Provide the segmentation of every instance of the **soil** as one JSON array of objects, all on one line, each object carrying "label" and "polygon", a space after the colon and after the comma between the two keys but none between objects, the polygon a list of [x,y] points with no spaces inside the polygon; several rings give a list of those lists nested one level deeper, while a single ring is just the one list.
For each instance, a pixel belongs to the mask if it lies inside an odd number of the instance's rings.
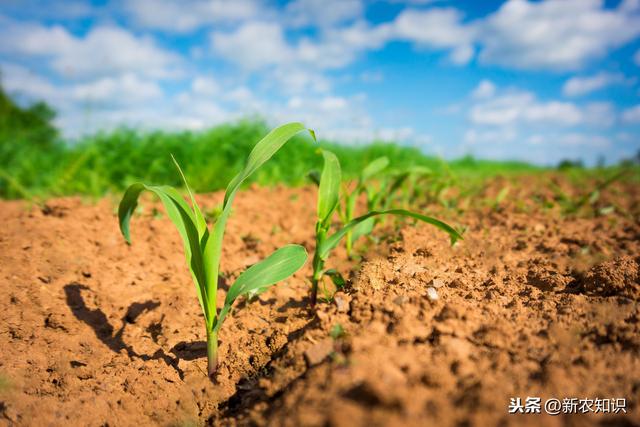
[{"label": "soil", "polygon": [[[240,301],[221,329],[220,364],[215,385],[207,379],[203,321],[178,236],[157,202],[148,199],[132,223],[132,246],[127,246],[119,233],[115,214],[116,200],[108,198],[92,203],[76,198],[50,200],[44,210],[23,202],[0,202],[0,425],[100,426],[199,425],[372,426],[640,425],[640,256],[639,189],[628,183],[617,183],[598,203],[615,205],[614,211],[595,216],[591,209],[571,217],[541,206],[540,200],[550,197],[534,178],[521,178],[502,206],[496,209],[484,202],[504,185],[497,179],[463,211],[430,205],[424,209],[465,229],[464,240],[451,247],[446,236],[432,227],[387,220],[370,239],[357,245],[361,260],[349,260],[340,248],[329,263],[349,277],[347,287],[312,311],[308,307],[310,265],[260,296],[255,302]],[[313,251],[316,189],[250,188],[238,195],[225,237],[220,295],[241,271],[285,243],[300,243]],[[626,398],[626,413],[569,415],[507,414],[510,398]],[[222,193],[198,197],[210,209],[222,201]]]}]

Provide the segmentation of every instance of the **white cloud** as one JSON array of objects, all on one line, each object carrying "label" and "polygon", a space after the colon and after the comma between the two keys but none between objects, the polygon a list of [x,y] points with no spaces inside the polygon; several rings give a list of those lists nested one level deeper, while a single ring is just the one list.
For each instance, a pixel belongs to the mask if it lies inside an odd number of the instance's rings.
[{"label": "white cloud", "polygon": [[593,102],[585,105],[582,109],[582,113],[583,117],[582,121],[592,127],[607,128],[612,126],[617,121],[617,114],[613,105],[609,102]]},{"label": "white cloud", "polygon": [[156,82],[143,79],[132,73],[128,73],[120,76],[102,78],[94,82],[75,85],[70,89],[70,95],[75,99],[84,103],[99,104],[106,104],[111,106],[135,104],[161,98],[163,95],[163,91]]},{"label": "white cloud", "polygon": [[267,13],[257,0],[253,0],[132,0],[124,3],[128,12],[137,24],[144,27],[174,32],[189,32],[213,24],[226,24],[245,21],[258,16],[263,16]]},{"label": "white cloud", "polygon": [[592,76],[587,76],[583,77],[577,76],[568,79],[563,86],[562,90],[564,95],[573,97],[587,94],[604,88],[612,85],[624,83],[626,80],[623,74],[617,73],[601,72]]},{"label": "white cloud", "polygon": [[152,39],[147,37],[137,37],[120,27],[95,27],[83,38],[74,36],[61,26],[48,27],[37,24],[25,24],[11,21],[0,30],[0,52],[10,53],[30,57],[40,57],[48,60],[52,68],[62,76],[68,78],[92,78],[117,74],[125,72],[134,72],[144,75],[156,77],[167,77],[175,75],[180,60],[179,56],[158,47]]},{"label": "white cloud", "polygon": [[232,32],[215,32],[211,34],[211,42],[214,49],[220,56],[249,70],[257,70],[269,66],[289,62],[293,53],[286,40],[281,26],[276,23],[260,22],[249,22],[242,25],[236,30]]},{"label": "white cloud", "polygon": [[611,146],[613,144],[609,138],[600,135],[573,133],[569,133],[558,138],[558,142],[565,145],[589,146],[593,147],[604,148]]},{"label": "white cloud", "polygon": [[496,86],[489,80],[485,79],[480,82],[472,92],[471,96],[475,99],[481,99],[490,98],[494,96],[496,92]]},{"label": "white cloud", "polygon": [[41,100],[45,100],[52,103],[57,103],[62,100],[63,95],[56,86],[52,84],[46,79],[23,66],[4,62],[0,64],[0,76],[3,87],[11,94],[28,97],[30,99]]},{"label": "white cloud", "polygon": [[393,22],[393,38],[410,41],[422,47],[437,49],[454,49],[450,57],[455,64],[465,64],[471,60],[474,54],[473,43],[475,30],[471,25],[462,25],[462,15],[458,10],[450,8],[424,10],[408,9],[400,13]]},{"label": "white cloud", "polygon": [[467,130],[464,135],[464,142],[469,145],[484,144],[500,144],[513,142],[517,139],[518,135],[517,131],[511,127],[503,127],[505,128],[491,129],[478,129],[472,128]]},{"label": "white cloud", "polygon": [[629,108],[622,112],[622,120],[627,123],[636,124],[640,124],[640,104],[637,105]]},{"label": "white cloud", "polygon": [[494,127],[550,127],[565,128],[579,126],[587,126],[593,128],[609,128],[617,121],[617,114],[613,104],[609,102],[593,102],[581,105],[570,102],[554,100],[540,100],[534,93],[516,88],[500,90],[489,81],[483,80],[471,93],[472,104],[468,113],[469,121],[475,125]]},{"label": "white cloud", "polygon": [[560,145],[565,146],[581,147],[606,148],[612,145],[612,140],[602,135],[592,134],[588,134],[573,132],[569,133],[559,134],[534,134],[527,138],[527,143],[533,145],[543,145],[556,146]]},{"label": "white cloud", "polygon": [[604,56],[610,49],[618,47],[632,40],[640,34],[640,17],[634,7],[630,7],[628,2],[617,9],[606,9],[602,0],[551,0],[536,2],[524,0],[509,0],[497,11],[479,24],[479,40],[483,46],[480,53],[480,58],[483,62],[497,64],[515,68],[565,70],[579,69],[593,59]]},{"label": "white cloud", "polygon": [[200,93],[206,95],[215,95],[219,93],[220,89],[219,85],[216,80],[209,77],[197,76],[192,80],[191,87],[192,91],[196,93]]},{"label": "white cloud", "polygon": [[471,108],[469,116],[470,121],[475,124],[498,126],[513,125],[520,123],[537,124],[553,124],[561,126],[571,126],[580,123],[583,119],[583,115],[579,108],[571,103],[557,101],[539,102],[532,93],[524,91],[512,91],[478,103]]},{"label": "white cloud", "polygon": [[354,20],[362,16],[364,9],[363,4],[361,0],[342,0],[333,2],[329,4],[326,0],[294,0],[286,6],[285,13],[290,24],[295,27],[302,27],[314,25],[322,27],[329,27],[346,22]]}]

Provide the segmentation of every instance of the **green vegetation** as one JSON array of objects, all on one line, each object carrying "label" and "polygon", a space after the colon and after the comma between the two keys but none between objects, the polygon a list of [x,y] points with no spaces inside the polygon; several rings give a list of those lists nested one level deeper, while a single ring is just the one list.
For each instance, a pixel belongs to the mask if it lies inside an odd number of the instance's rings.
[{"label": "green vegetation", "polygon": [[240,275],[229,289],[223,306],[218,313],[217,306],[217,289],[223,238],[232,203],[242,183],[255,172],[295,135],[306,128],[300,123],[292,123],[276,128],[256,144],[250,154],[242,171],[233,178],[227,187],[221,213],[210,230],[181,169],[173,159],[192,202],[190,207],[174,188],[169,186],[153,186],[140,183],[133,184],[126,190],[119,207],[120,230],[130,244],[129,222],[136,208],[139,195],[145,190],[155,193],[160,199],[169,217],[178,230],[183,241],[186,258],[197,292],[199,302],[205,318],[208,355],[208,374],[212,378],[217,368],[218,332],[234,301],[241,295],[250,298],[276,283],[289,277],[303,266],[307,258],[306,250],[300,245],[287,245],[277,250],[267,258],[250,267]]},{"label": "green vegetation", "polygon": [[[61,141],[52,123],[55,113],[42,102],[24,109],[13,102],[0,88],[0,197],[37,200],[66,195],[86,195],[97,198],[109,193],[119,193],[134,182],[140,181],[179,186],[181,182],[167,162],[171,153],[185,165],[185,170],[196,193],[223,189],[232,177],[232,171],[242,167],[246,155],[251,149],[252,143],[267,134],[268,128],[265,123],[258,120],[243,120],[199,132],[145,132],[122,128],[70,141]],[[376,158],[385,157],[399,170],[418,165],[427,167],[435,173],[442,172],[445,167],[463,176],[490,176],[500,173],[532,171],[538,169],[525,163],[484,161],[466,157],[447,164],[437,158],[426,156],[419,149],[386,142],[375,142],[369,145],[350,146],[321,141],[320,147],[334,152],[341,162],[344,178],[355,179],[367,164]],[[321,160],[316,154],[318,145],[296,136],[296,143],[285,146],[274,159],[262,168],[247,181],[267,185],[279,183],[296,186],[307,183],[306,176],[309,170],[322,168]]]},{"label": "green vegetation", "polygon": [[[332,270],[325,270],[324,266],[331,252],[349,232],[354,230],[360,225],[376,216],[385,215],[396,215],[409,217],[432,225],[449,234],[452,244],[463,237],[456,230],[447,224],[437,219],[417,213],[402,209],[390,209],[379,211],[370,211],[345,223],[336,231],[330,235],[333,215],[340,203],[340,188],[342,181],[340,162],[332,152],[323,149],[324,165],[319,183],[317,210],[316,233],[316,244],[313,262],[313,275],[311,279],[311,295],[310,299],[311,305],[315,305],[317,301],[318,286],[324,275],[329,275],[334,281],[338,280],[337,286],[345,281]],[[375,162],[370,170],[379,172],[384,161]],[[348,193],[345,197],[350,197],[352,193]]]},{"label": "green vegetation", "polygon": [[[362,169],[354,189],[350,192],[346,185],[343,188],[344,199],[343,206],[339,203],[338,209],[341,219],[344,224],[348,223],[353,220],[358,196],[363,193],[367,193],[367,203],[369,210],[373,210],[376,206],[383,195],[382,189],[386,186],[382,185],[377,188],[370,182],[371,178],[383,171],[389,164],[389,159],[386,157],[379,157]],[[373,228],[375,218],[370,218],[347,232],[345,241],[347,256],[351,258],[352,249],[353,245],[358,238],[369,233]],[[325,168],[327,167],[325,158]]]}]

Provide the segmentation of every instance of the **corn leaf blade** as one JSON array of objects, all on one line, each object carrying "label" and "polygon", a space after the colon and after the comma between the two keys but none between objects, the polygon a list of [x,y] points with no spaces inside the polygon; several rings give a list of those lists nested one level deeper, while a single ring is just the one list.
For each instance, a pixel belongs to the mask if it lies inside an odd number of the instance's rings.
[{"label": "corn leaf blade", "polygon": [[332,214],[339,203],[339,196],[341,180],[341,171],[340,164],[336,156],[330,151],[323,150],[324,165],[319,183],[317,212],[318,218],[321,222],[326,224],[330,219]]},{"label": "corn leaf blade", "polygon": [[366,181],[386,168],[389,164],[389,159],[385,156],[376,159],[371,162],[362,170],[361,177],[361,183]]},{"label": "corn leaf blade", "polygon": [[225,299],[224,306],[216,322],[215,328],[219,329],[232,304],[239,296],[248,294],[254,291],[263,290],[268,287],[291,276],[303,266],[307,259],[307,252],[303,246],[291,244],[278,249],[266,258],[250,267],[241,274],[230,288]]},{"label": "corn leaf blade", "polygon": [[206,303],[206,277],[200,242],[200,236],[196,225],[196,221],[193,213],[186,202],[174,188],[167,186],[151,186],[141,183],[136,183],[127,188],[118,208],[120,230],[128,244],[131,244],[130,231],[130,219],[137,206],[138,198],[142,191],[149,191],[155,194],[161,201],[169,218],[178,230],[183,242],[186,259],[195,284],[200,304],[206,318],[209,319],[209,313]]},{"label": "corn leaf blade", "polygon": [[193,211],[194,216],[198,230],[198,234],[202,237],[207,229],[207,225],[199,206],[196,201],[193,193],[180,166],[177,161],[173,155],[170,155],[179,173],[191,200]]},{"label": "corn leaf blade", "polygon": [[447,224],[435,218],[402,209],[392,209],[383,211],[371,211],[366,214],[352,220],[341,229],[329,237],[324,241],[319,249],[319,255],[322,259],[326,259],[332,249],[336,247],[342,238],[351,230],[359,224],[374,216],[391,214],[411,217],[435,226],[439,229],[449,234],[452,244],[462,237],[459,232]]},{"label": "corn leaf blade", "polygon": [[[218,272],[221,254],[221,249],[226,223],[231,210],[231,205],[236,193],[243,182],[262,165],[267,161],[288,141],[296,134],[308,128],[301,124],[296,122],[283,125],[271,131],[255,145],[249,156],[244,168],[229,184],[226,189],[222,212],[214,226],[211,235],[207,240],[204,247],[205,271],[207,279],[206,288],[212,290],[217,289]],[[216,298],[213,294],[209,301],[209,311],[216,312]],[[315,134],[312,130],[308,130],[315,141]]]}]

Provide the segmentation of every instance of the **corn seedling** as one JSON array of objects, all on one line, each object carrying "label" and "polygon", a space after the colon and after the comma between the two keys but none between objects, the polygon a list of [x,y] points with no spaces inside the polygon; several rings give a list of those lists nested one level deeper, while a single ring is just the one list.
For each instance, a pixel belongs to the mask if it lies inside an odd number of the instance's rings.
[{"label": "corn seedling", "polygon": [[337,157],[331,152],[325,150],[322,152],[324,159],[324,166],[321,174],[318,193],[316,232],[316,244],[313,262],[313,275],[311,279],[311,305],[315,305],[317,300],[318,286],[325,275],[329,275],[336,285],[344,282],[340,275],[334,270],[325,270],[325,264],[331,252],[347,234],[360,224],[374,217],[382,215],[396,215],[410,217],[428,223],[449,234],[452,244],[463,237],[456,230],[447,224],[437,219],[417,213],[402,209],[388,209],[379,211],[373,210],[353,219],[342,225],[340,229],[331,234],[332,217],[340,202],[341,168]]},{"label": "corn seedling", "polygon": [[572,196],[563,191],[559,185],[553,181],[550,182],[550,187],[554,193],[557,201],[561,208],[564,215],[576,215],[580,210],[586,206],[591,206],[597,214],[606,214],[606,208],[604,213],[596,209],[595,206],[599,199],[602,192],[614,183],[622,178],[627,174],[628,170],[623,170],[596,184],[596,185],[592,190],[577,196]]},{"label": "corn seedling", "polygon": [[503,202],[509,194],[511,188],[508,184],[501,189],[492,202],[492,209],[495,211],[501,210],[500,209]]},{"label": "corn seedling", "polygon": [[[248,158],[243,170],[235,176],[227,186],[221,212],[210,230],[180,167],[173,159],[188,193],[191,203],[191,207],[174,188],[169,186],[156,186],[138,183],[129,186],[124,195],[119,207],[120,229],[127,242],[131,242],[129,224],[141,192],[147,190],[159,197],[169,217],[178,230],[183,242],[186,260],[196,287],[198,299],[205,318],[208,364],[208,373],[211,378],[216,372],[218,360],[218,333],[235,300],[240,296],[251,298],[277,282],[286,279],[303,266],[307,258],[306,250],[300,245],[287,245],[277,250],[265,259],[253,265],[241,274],[229,289],[222,308],[218,312],[217,305],[217,291],[222,244],[227,220],[231,211],[232,203],[242,183],[281,148],[292,136],[306,129],[301,123],[290,123],[274,129],[255,145]],[[309,130],[310,134],[315,138],[313,131]]]},{"label": "corn seedling", "polygon": [[[388,166],[389,162],[388,157],[380,157],[371,162],[364,168],[359,176],[356,187],[350,192],[345,185],[344,190],[344,206],[340,208],[340,202],[338,201],[338,207],[342,222],[346,224],[353,220],[358,197],[365,191],[367,194],[367,201],[369,207],[376,202],[378,197],[381,195],[381,191],[374,191],[372,186],[368,191],[366,185],[368,180],[383,170]],[[346,238],[346,246],[347,256],[351,257],[353,245],[358,238],[370,232],[374,225],[373,219],[362,222],[356,227],[347,231]]]}]

